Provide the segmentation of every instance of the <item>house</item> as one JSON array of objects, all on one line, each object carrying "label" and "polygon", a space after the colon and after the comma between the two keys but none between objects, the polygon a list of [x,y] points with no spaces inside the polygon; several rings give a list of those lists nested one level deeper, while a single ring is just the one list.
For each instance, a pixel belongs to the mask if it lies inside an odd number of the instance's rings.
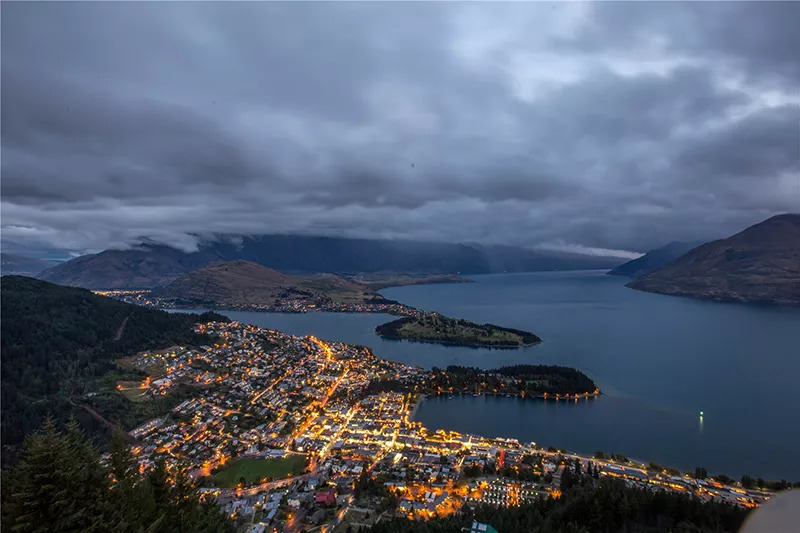
[{"label": "house", "polygon": [[347,477],[343,477],[336,480],[336,489],[339,494],[348,494],[353,491],[354,483],[354,479],[348,476]]},{"label": "house", "polygon": [[334,494],[330,491],[320,491],[316,493],[315,499],[315,503],[322,505],[327,506],[333,505],[336,499]]}]

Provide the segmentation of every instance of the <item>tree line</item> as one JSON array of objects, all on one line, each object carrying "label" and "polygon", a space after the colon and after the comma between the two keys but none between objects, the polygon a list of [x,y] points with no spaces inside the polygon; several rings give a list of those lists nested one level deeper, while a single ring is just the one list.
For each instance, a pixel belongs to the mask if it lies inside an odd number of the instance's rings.
[{"label": "tree line", "polygon": [[41,429],[26,438],[17,466],[3,472],[2,509],[2,529],[19,533],[60,532],[76,531],[101,533],[108,532],[209,532],[230,533],[234,531],[233,523],[226,518],[213,500],[201,501],[201,497],[182,469],[168,467],[160,461],[147,473],[139,473],[138,465],[126,444],[121,430],[115,431],[112,438],[110,455],[107,461],[102,460],[99,452],[86,438],[75,419],[68,422],[64,431],[59,431],[51,418],[47,419]]},{"label": "tree line", "polygon": [[434,389],[448,390],[452,387],[453,392],[481,390],[487,392],[539,394],[576,394],[593,393],[596,388],[595,383],[583,373],[573,368],[553,365],[515,365],[486,370],[477,368],[452,365],[443,370],[434,367],[428,385]]}]

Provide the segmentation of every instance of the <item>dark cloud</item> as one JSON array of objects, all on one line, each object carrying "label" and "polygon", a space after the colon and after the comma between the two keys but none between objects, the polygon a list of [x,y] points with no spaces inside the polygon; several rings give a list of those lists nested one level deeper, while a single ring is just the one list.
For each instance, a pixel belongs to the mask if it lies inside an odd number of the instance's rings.
[{"label": "dark cloud", "polygon": [[798,174],[800,161],[800,109],[796,106],[783,106],[765,109],[752,113],[712,136],[703,137],[677,157],[677,163],[688,171],[705,177],[718,183],[723,180],[739,178],[749,178],[760,183],[772,176],[778,176],[784,173]]},{"label": "dark cloud", "polygon": [[4,242],[32,248],[83,251],[130,244],[143,237],[191,249],[199,237],[215,234],[295,232],[370,237],[397,237],[584,249],[644,250],[674,239],[693,240],[723,236],[777,212],[800,209],[800,194],[797,190],[800,74],[797,60],[799,3],[662,3],[516,4],[268,3],[6,3],[2,4],[2,221]]},{"label": "dark cloud", "polygon": [[610,2],[592,11],[590,19],[577,35],[559,38],[556,43],[568,49],[575,48],[603,53],[619,50],[629,50],[639,47],[664,50],[674,57],[681,56],[729,64],[740,74],[751,78],[775,77],[796,82],[800,81],[800,67],[796,52],[800,47],[800,35],[796,30],[796,22],[800,17],[800,5],[796,2],[768,1],[756,2],[682,2],[678,5],[668,2]]},{"label": "dark cloud", "polygon": [[223,131],[217,124],[190,109],[137,98],[127,99],[95,90],[85,92],[52,79],[37,79],[30,83],[11,69],[4,74],[2,115],[3,119],[3,199],[13,201],[22,193],[32,193],[39,190],[44,198],[58,197],[65,200],[76,200],[106,195],[120,198],[182,192],[182,188],[202,184],[236,185],[255,177],[256,170],[250,168],[237,140]]}]

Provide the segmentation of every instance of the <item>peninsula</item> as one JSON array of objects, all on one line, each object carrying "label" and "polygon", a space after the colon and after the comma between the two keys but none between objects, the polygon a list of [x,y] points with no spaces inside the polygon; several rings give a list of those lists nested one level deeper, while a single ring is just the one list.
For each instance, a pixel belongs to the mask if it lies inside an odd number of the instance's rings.
[{"label": "peninsula", "polygon": [[383,297],[378,291],[385,287],[429,283],[465,283],[473,281],[456,275],[444,274],[415,275],[390,273],[348,277],[331,274],[293,275],[271,269],[254,262],[240,260],[224,262],[213,262],[182,276],[163,287],[155,289],[94,290],[99,294],[116,298],[129,303],[160,309],[181,308],[210,308],[224,310],[301,313],[318,311],[339,312],[377,312],[410,317],[423,312]]},{"label": "peninsula", "polygon": [[423,379],[412,382],[405,382],[392,378],[373,381],[369,388],[370,393],[401,392],[428,395],[456,395],[460,394],[517,396],[558,401],[594,398],[602,393],[591,378],[575,368],[553,365],[515,365],[489,369],[451,365],[445,369],[433,368],[423,376]]},{"label": "peninsula", "polygon": [[375,331],[379,336],[390,339],[407,340],[482,347],[503,348],[517,348],[534,345],[541,342],[541,338],[530,332],[488,324],[477,324],[466,320],[447,317],[438,313],[433,312],[414,316],[409,316],[377,326]]}]

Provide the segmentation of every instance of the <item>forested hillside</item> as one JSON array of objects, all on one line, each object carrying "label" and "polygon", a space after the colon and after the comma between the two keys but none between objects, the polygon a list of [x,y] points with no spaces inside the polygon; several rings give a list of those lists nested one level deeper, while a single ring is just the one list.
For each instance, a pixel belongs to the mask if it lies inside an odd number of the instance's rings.
[{"label": "forested hillside", "polygon": [[192,328],[197,321],[227,320],[216,314],[204,315],[173,313],[148,309],[94,294],[84,289],[64,287],[22,276],[4,276],[1,283],[2,389],[2,444],[5,451],[11,451],[22,442],[25,435],[39,426],[46,415],[50,414],[62,422],[71,411],[70,398],[87,392],[87,388],[116,369],[115,359],[138,351],[180,344],[195,345],[208,343],[211,339],[194,333]]}]

